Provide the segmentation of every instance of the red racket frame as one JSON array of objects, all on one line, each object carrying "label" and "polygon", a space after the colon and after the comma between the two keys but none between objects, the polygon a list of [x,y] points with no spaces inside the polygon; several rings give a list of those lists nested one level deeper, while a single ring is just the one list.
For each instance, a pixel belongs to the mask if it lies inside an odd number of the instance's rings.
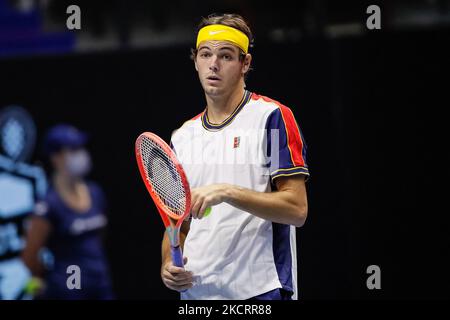
[{"label": "red racket frame", "polygon": [[[179,246],[179,232],[181,225],[190,212],[191,202],[191,198],[190,187],[186,175],[182,166],[178,160],[174,152],[166,142],[157,135],[150,132],[144,132],[136,139],[135,148],[136,158],[140,173],[146,187],[155,204],[167,230],[172,247],[176,247]],[[185,211],[182,215],[178,215],[169,210],[157,194],[150,183],[144,168],[144,163],[140,149],[141,140],[145,137],[150,139],[160,146],[174,164],[182,181],[186,197],[186,202]]]}]

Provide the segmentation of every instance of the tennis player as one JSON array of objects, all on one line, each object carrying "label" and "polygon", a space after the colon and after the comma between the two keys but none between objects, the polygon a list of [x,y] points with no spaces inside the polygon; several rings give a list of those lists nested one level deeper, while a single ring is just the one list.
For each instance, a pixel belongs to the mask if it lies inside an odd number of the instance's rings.
[{"label": "tennis player", "polygon": [[[181,292],[181,299],[240,299],[283,300],[297,299],[296,227],[302,227],[307,216],[307,197],[305,185],[309,172],[306,162],[306,144],[291,109],[276,101],[245,89],[245,78],[251,67],[252,56],[249,52],[252,42],[252,32],[242,17],[236,14],[208,15],[199,25],[196,46],[192,51],[192,58],[206,97],[206,109],[173,133],[171,144],[186,172],[192,191],[192,205],[190,218],[184,222],[181,231],[181,241],[184,252],[185,268],[175,267],[171,262],[169,241],[166,234],[163,240],[161,277],[166,287]],[[212,212],[205,214],[205,210],[210,207]]]}]

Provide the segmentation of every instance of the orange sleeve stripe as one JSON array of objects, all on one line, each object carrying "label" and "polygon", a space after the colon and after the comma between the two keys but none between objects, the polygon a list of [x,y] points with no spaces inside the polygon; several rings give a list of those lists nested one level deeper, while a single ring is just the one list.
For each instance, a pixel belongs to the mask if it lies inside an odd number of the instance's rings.
[{"label": "orange sleeve stripe", "polygon": [[200,113],[191,119],[189,120],[195,120],[199,118],[201,116],[203,116],[201,115],[205,112],[204,111]]},{"label": "orange sleeve stripe", "polygon": [[260,95],[253,93],[252,99],[257,100],[262,99],[267,102],[274,103],[279,107],[282,117],[285,126],[289,152],[291,156],[291,160],[294,166],[305,166],[305,160],[303,156],[303,152],[304,142],[302,139],[299,128],[296,121],[291,109],[285,106],[279,102],[265,96]]},{"label": "orange sleeve stripe", "polygon": [[304,143],[301,137],[300,132],[292,112],[289,108],[283,105],[278,104],[282,115],[283,121],[285,125],[287,136],[288,148],[290,152],[292,162],[294,166],[305,166],[305,161],[302,153],[303,151]]}]

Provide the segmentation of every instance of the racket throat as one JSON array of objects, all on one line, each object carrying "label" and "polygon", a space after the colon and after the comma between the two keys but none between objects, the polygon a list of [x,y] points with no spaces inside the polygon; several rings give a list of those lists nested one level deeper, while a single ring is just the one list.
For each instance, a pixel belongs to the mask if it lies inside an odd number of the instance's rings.
[{"label": "racket throat", "polygon": [[166,232],[167,232],[169,238],[170,244],[174,248],[179,246],[180,245],[180,241],[179,228],[175,228],[171,226],[170,226],[166,228]]}]

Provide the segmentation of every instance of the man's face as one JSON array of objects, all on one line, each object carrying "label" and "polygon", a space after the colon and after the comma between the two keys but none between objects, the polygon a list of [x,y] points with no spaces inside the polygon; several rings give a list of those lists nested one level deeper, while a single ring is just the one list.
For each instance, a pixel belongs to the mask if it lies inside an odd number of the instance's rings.
[{"label": "man's face", "polygon": [[205,92],[209,95],[219,95],[233,91],[249,67],[251,58],[249,53],[244,60],[239,59],[240,51],[236,46],[224,41],[206,41],[200,44],[195,61],[195,67],[198,72],[200,81]]}]

